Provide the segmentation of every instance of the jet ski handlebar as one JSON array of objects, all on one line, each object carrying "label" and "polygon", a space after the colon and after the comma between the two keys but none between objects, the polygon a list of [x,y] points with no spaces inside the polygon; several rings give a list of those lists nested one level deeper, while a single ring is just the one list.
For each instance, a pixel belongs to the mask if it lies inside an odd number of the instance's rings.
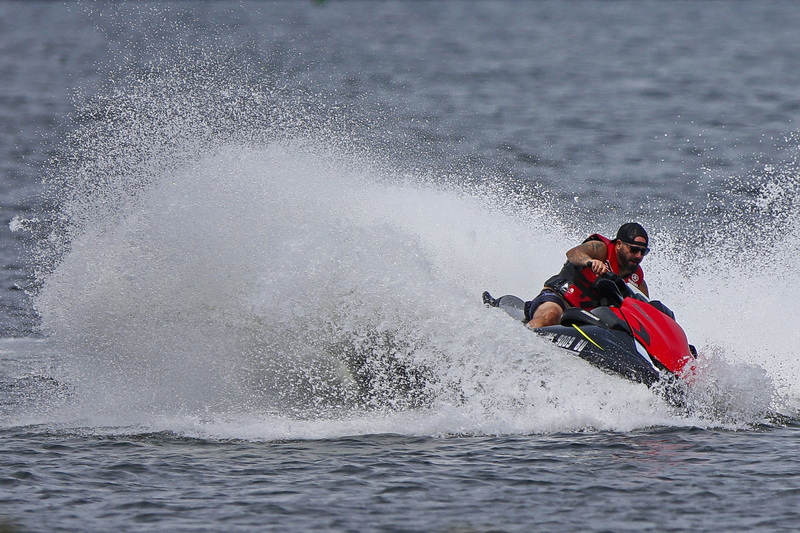
[{"label": "jet ski handlebar", "polygon": [[624,298],[633,296],[634,294],[625,281],[618,275],[612,272],[606,272],[597,278],[595,285],[597,291],[613,305],[621,305]]}]

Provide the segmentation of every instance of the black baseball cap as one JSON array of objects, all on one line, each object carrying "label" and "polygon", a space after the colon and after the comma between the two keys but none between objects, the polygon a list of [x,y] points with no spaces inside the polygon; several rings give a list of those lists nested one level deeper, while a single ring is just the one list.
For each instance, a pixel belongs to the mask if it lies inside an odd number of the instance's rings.
[{"label": "black baseball cap", "polygon": [[645,229],[639,224],[634,222],[630,222],[622,225],[619,229],[615,238],[615,240],[620,240],[627,243],[636,244],[635,239],[637,237],[643,237],[645,240],[645,244],[649,244],[649,238]]}]

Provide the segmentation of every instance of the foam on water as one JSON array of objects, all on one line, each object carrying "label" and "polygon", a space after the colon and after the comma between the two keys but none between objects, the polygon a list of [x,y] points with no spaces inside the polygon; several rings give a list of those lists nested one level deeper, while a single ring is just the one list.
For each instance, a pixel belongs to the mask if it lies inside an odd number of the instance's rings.
[{"label": "foam on water", "polygon": [[[655,250],[646,263],[651,294],[670,304],[701,354],[700,376],[690,392],[691,415],[672,410],[655,392],[604,373],[552,347],[498,310],[485,308],[479,300],[482,290],[531,297],[563,261],[563,252],[581,239],[585,230],[533,199],[535,191],[495,181],[410,172],[354,146],[346,128],[317,127],[319,118],[286,94],[197,80],[195,72],[190,80],[147,79],[101,102],[72,138],[70,160],[60,162],[51,181],[58,206],[40,253],[40,288],[35,299],[49,343],[62,355],[58,377],[71,389],[67,399],[31,420],[116,431],[169,431],[206,438],[293,439],[372,433],[435,434],[508,434],[596,429],[629,430],[656,425],[742,426],[761,422],[769,410],[796,413],[800,374],[790,322],[800,309],[783,297],[799,274],[773,272],[761,252],[789,261],[798,247],[796,214],[769,218],[778,234],[758,236],[771,246],[759,248],[744,240],[753,224],[718,229],[701,252],[686,249],[676,236],[687,233],[687,227],[654,227]],[[796,174],[765,177],[763,190],[787,192],[755,199],[785,205],[796,188]]]}]

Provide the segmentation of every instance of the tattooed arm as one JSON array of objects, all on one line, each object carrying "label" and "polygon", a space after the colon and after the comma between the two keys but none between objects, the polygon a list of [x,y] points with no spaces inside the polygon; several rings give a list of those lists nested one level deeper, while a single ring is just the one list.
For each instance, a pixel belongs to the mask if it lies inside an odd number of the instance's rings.
[{"label": "tattooed arm", "polygon": [[578,267],[584,267],[591,262],[591,269],[597,275],[601,275],[609,271],[608,267],[606,264],[608,250],[604,242],[592,240],[583,243],[567,251],[566,255],[569,262]]}]

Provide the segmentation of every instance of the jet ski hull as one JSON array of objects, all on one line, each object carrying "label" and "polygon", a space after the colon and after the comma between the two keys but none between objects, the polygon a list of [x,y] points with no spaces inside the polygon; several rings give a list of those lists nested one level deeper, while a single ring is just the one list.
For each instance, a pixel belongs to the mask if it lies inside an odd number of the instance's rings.
[{"label": "jet ski hull", "polygon": [[637,348],[635,340],[628,333],[602,328],[597,326],[572,324],[568,326],[558,325],[534,329],[535,333],[549,340],[558,347],[575,354],[598,368],[636,382],[643,383],[650,386],[659,381],[661,374],[646,355],[642,355]]}]

